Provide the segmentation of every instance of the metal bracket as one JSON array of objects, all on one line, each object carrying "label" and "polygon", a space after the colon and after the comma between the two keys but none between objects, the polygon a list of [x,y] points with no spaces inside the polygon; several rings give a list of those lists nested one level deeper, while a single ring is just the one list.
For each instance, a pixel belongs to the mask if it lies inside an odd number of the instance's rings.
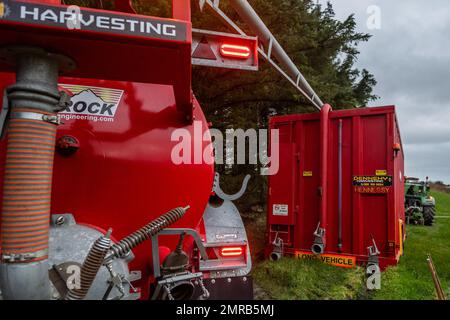
[{"label": "metal bracket", "polygon": [[7,126],[8,119],[9,113],[9,102],[6,89],[5,89],[3,93],[3,98],[2,107],[0,113],[0,138],[3,138],[4,136],[5,130]]},{"label": "metal bracket", "polygon": [[368,254],[368,265],[373,264],[377,265],[379,264],[379,260],[378,255],[379,257],[380,253],[377,247],[375,240],[373,236],[371,236],[373,245],[368,247],[367,246]]},{"label": "metal bracket", "polygon": [[156,288],[152,296],[151,300],[156,300],[160,296],[161,290],[164,290],[169,300],[174,300],[173,295],[172,297],[171,291],[173,286],[180,282],[193,281],[198,285],[199,285],[203,292],[202,297],[204,299],[208,299],[210,295],[208,290],[205,287],[203,283],[203,273],[200,272],[196,273],[192,273],[187,271],[185,272],[168,276],[158,281]]},{"label": "metal bracket", "polygon": [[284,242],[282,238],[278,237],[278,231],[275,235],[274,241],[272,243],[272,252],[270,255],[270,259],[273,261],[279,260],[283,255],[284,253]]},{"label": "metal bracket", "polygon": [[12,112],[11,115],[11,119],[21,119],[36,120],[50,123],[55,125],[59,125],[60,123],[59,119],[57,115],[49,115],[40,113],[30,112]]},{"label": "metal bracket", "polygon": [[[112,262],[108,262],[104,264],[108,271],[110,275],[110,279],[108,280],[109,284],[107,289],[104,294],[102,300],[125,300],[123,299],[132,300],[136,300],[140,298],[140,294],[137,289],[130,283],[141,279],[141,271],[135,271],[131,272],[127,279],[126,275],[116,273],[113,269]],[[109,295],[114,287],[116,287],[120,293],[120,295],[113,298],[109,299]],[[127,299],[125,289],[123,285],[124,283],[128,284],[132,291]]]},{"label": "metal bracket", "polygon": [[311,249],[314,254],[321,254],[323,253],[325,248],[325,244],[324,240],[326,231],[324,228],[320,228],[320,222],[321,224],[320,220],[319,222],[316,229],[313,234],[315,238],[312,246]]},{"label": "metal bracket", "polygon": [[[311,88],[312,93],[308,94],[300,85],[300,81],[306,82],[306,81],[301,73],[298,69],[295,78],[291,77],[287,72],[285,72],[278,62],[275,61],[271,58],[272,54],[273,45],[276,40],[272,34],[269,39],[267,54],[262,43],[258,48],[258,51],[261,56],[277,71],[286,79],[290,82],[293,87],[297,90],[311,103],[320,111],[322,104],[320,100]],[[247,36],[247,34],[224,13],[219,7],[219,0],[199,0],[199,5],[202,10],[206,7],[212,11],[225,25],[234,31],[243,36]],[[309,84],[306,85],[309,87]],[[316,101],[319,100],[320,102]]]},{"label": "metal bracket", "polygon": [[70,275],[67,272],[68,267],[76,265],[81,269],[82,265],[77,262],[71,261],[69,262],[62,263],[58,265],[53,265],[51,269],[49,269],[49,276],[50,280],[55,288],[58,292],[60,298],[65,298],[69,290],[67,286],[67,281]]},{"label": "metal bracket", "polygon": [[220,174],[216,172],[215,175],[213,187],[213,192],[220,198],[224,200],[227,200],[234,201],[240,198],[245,192],[247,188],[248,182],[249,181],[251,177],[250,175],[246,175],[244,179],[240,190],[236,193],[232,195],[229,195],[224,192],[221,188],[219,178],[220,180]]},{"label": "metal bracket", "polygon": [[325,234],[325,230],[324,228],[320,228],[320,220],[319,222],[316,229],[313,234],[316,238],[317,237],[323,238]]},{"label": "metal bracket", "polygon": [[71,96],[69,95],[64,91],[61,91],[59,92],[60,98],[57,105],[56,111],[62,111],[66,109],[67,107],[71,105]]},{"label": "metal bracket", "polygon": [[30,260],[48,255],[48,249],[44,249],[46,250],[41,250],[33,253],[7,254],[3,254],[1,257],[1,261],[4,262],[10,263],[17,262],[23,262],[29,260]]},{"label": "metal bracket", "polygon": [[50,223],[52,227],[62,227],[76,225],[77,223],[73,215],[74,214],[67,213],[63,214],[52,214],[50,219]]},{"label": "metal bracket", "polygon": [[161,276],[161,269],[159,257],[159,242],[158,237],[161,235],[180,235],[184,233],[193,237],[194,241],[198,248],[200,252],[201,257],[204,261],[209,259],[202,241],[198,233],[194,229],[174,228],[169,228],[161,231],[155,235],[151,237],[152,249],[152,257],[153,265],[154,277],[157,278]]}]

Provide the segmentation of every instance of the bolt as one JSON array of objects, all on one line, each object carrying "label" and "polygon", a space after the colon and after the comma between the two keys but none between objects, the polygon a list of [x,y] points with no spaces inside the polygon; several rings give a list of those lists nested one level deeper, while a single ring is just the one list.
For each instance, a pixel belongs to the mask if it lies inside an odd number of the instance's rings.
[{"label": "bolt", "polygon": [[230,283],[231,283],[232,279],[231,281],[231,278],[227,278],[227,282]]},{"label": "bolt", "polygon": [[63,216],[59,216],[56,220],[55,224],[59,226],[63,225],[65,222],[65,217]]},{"label": "bolt", "polygon": [[247,277],[243,277],[243,281],[246,282],[247,281]]},{"label": "bolt", "polygon": [[215,282],[215,279],[212,279],[211,282],[213,284],[215,284],[216,280]]}]

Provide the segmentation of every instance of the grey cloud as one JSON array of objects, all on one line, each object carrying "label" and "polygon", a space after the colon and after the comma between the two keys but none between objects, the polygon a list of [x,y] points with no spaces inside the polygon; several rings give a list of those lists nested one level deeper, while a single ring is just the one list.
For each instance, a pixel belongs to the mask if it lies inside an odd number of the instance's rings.
[{"label": "grey cloud", "polygon": [[[428,1],[416,0],[331,0],[338,18],[343,19],[354,12],[360,32],[368,32],[374,36],[368,42],[360,46],[361,54],[357,64],[358,68],[365,68],[374,74],[378,82],[375,92],[381,99],[372,103],[372,105],[396,105],[406,157],[406,175],[410,175],[423,177],[428,175],[435,180],[443,180],[450,183],[450,55],[448,51],[450,43],[450,2],[446,0],[434,0]],[[368,18],[367,9],[371,5],[377,5],[381,10],[381,30],[368,30],[366,23]]]}]

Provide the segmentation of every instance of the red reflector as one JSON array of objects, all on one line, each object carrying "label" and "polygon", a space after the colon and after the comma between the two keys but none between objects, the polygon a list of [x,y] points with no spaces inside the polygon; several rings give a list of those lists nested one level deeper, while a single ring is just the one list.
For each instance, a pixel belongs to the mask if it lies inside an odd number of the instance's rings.
[{"label": "red reflector", "polygon": [[222,56],[227,57],[245,59],[249,57],[250,57],[251,52],[249,47],[236,45],[227,44],[223,44],[220,48],[220,52]]},{"label": "red reflector", "polygon": [[243,254],[243,248],[241,247],[223,247],[225,248],[221,248],[220,251],[221,256],[226,257],[234,257],[239,256]]}]

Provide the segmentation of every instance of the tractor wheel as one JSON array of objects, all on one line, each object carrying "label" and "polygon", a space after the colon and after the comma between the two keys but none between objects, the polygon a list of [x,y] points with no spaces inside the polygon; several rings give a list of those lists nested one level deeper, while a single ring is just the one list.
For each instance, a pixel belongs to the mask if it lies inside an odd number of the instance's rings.
[{"label": "tractor wheel", "polygon": [[424,224],[427,226],[432,226],[434,221],[435,213],[435,207],[433,206],[429,206],[431,207],[425,207],[423,208],[423,212]]}]

